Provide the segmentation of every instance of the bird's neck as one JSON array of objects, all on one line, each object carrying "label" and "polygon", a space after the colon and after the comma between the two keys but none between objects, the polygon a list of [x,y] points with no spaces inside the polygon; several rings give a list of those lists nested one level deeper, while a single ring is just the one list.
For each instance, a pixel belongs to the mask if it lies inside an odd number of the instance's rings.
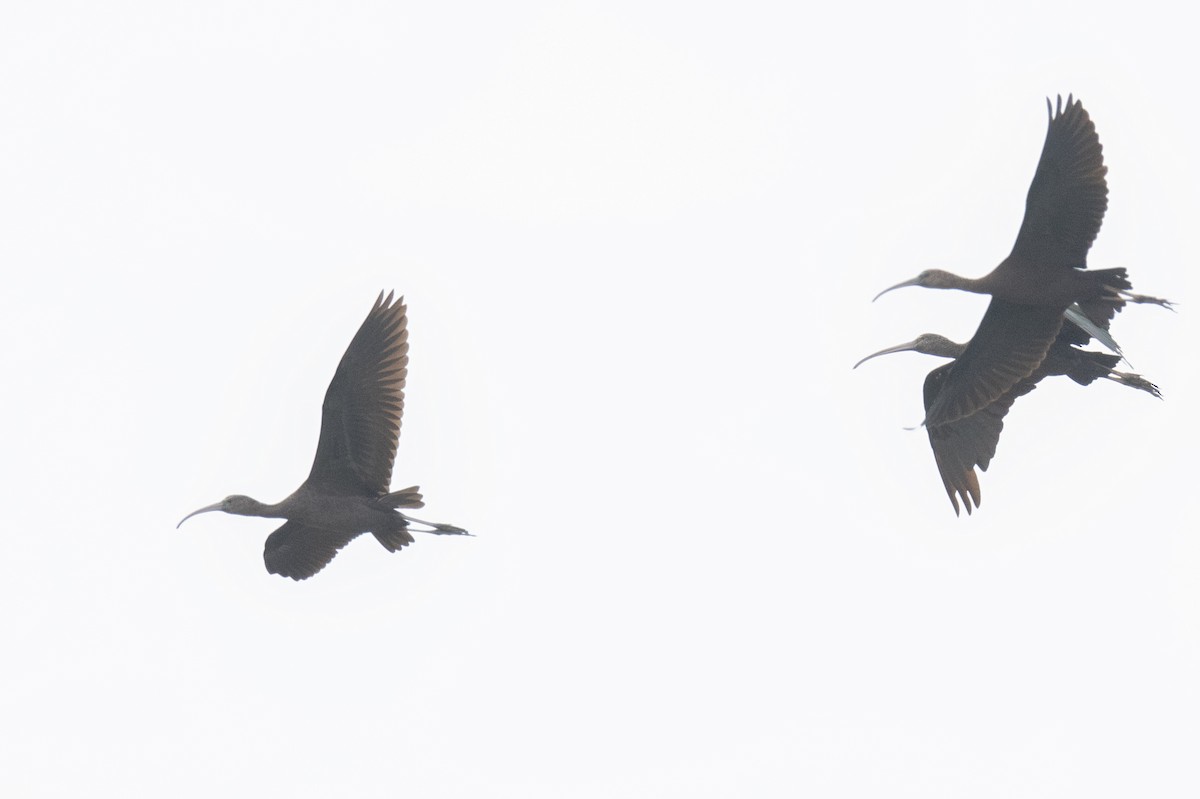
[{"label": "bird's neck", "polygon": [[947,339],[940,339],[927,346],[927,349],[923,350],[924,353],[938,357],[957,359],[962,355],[968,345],[951,341]]},{"label": "bird's neck", "polygon": [[281,512],[281,503],[271,504],[263,503],[253,499],[246,507],[231,512],[241,515],[270,518],[285,518],[285,514]]},{"label": "bird's neck", "polygon": [[976,293],[985,294],[990,293],[990,288],[987,284],[986,278],[970,278],[948,272],[940,272],[937,288],[960,290]]}]

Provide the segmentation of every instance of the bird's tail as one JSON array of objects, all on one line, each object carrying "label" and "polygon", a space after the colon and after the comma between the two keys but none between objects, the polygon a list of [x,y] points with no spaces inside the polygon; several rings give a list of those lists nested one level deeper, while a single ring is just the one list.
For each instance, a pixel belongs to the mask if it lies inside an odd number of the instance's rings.
[{"label": "bird's tail", "polygon": [[1157,386],[1140,375],[1132,373],[1116,371],[1115,367],[1119,362],[1120,356],[1087,351],[1082,351],[1080,359],[1073,363],[1067,374],[1074,381],[1085,386],[1100,378],[1105,378],[1126,386],[1144,391],[1160,399],[1161,393]]},{"label": "bird's tail", "polygon": [[1127,270],[1123,267],[1098,270],[1086,270],[1080,273],[1086,276],[1097,289],[1096,296],[1109,296],[1118,295],[1122,292],[1128,292],[1132,287],[1127,276]]},{"label": "bird's tail", "polygon": [[1120,356],[1103,353],[1087,351],[1079,351],[1080,357],[1072,362],[1066,373],[1072,380],[1081,385],[1086,386],[1098,379],[1109,375],[1120,361]]},{"label": "bird's tail", "polygon": [[415,540],[411,534],[403,527],[394,530],[382,532],[374,530],[373,534],[386,549],[390,552],[394,552],[405,546],[414,542]]},{"label": "bird's tail", "polygon": [[1114,313],[1120,310],[1125,302],[1140,304],[1155,304],[1173,311],[1174,302],[1158,297],[1132,293],[1132,287],[1124,267],[1099,270],[1085,270],[1079,273],[1085,275],[1095,287],[1095,294],[1080,301],[1085,313],[1095,322],[1104,328],[1100,317],[1106,317],[1110,322]]},{"label": "bird's tail", "polygon": [[419,491],[419,486],[412,486],[402,490],[389,493],[377,499],[377,502],[382,505],[393,509],[402,508],[420,508],[424,506],[422,495]]}]

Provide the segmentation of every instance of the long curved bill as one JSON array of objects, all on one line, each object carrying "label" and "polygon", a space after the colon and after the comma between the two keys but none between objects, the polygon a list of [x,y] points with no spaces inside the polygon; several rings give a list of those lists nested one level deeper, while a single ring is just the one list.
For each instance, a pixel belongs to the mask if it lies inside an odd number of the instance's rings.
[{"label": "long curved bill", "polygon": [[860,365],[870,359],[883,355],[906,351],[911,351],[916,349],[917,340],[887,348],[867,356],[862,359],[854,365],[855,370]]},{"label": "long curved bill", "polygon": [[880,297],[889,292],[897,289],[910,286],[919,285],[920,278],[918,277],[900,283],[893,286],[882,291],[873,298],[872,303]]},{"label": "long curved bill", "polygon": [[222,510],[222,502],[217,502],[194,511],[183,518],[177,525],[177,529],[187,520],[196,515],[208,512]]}]

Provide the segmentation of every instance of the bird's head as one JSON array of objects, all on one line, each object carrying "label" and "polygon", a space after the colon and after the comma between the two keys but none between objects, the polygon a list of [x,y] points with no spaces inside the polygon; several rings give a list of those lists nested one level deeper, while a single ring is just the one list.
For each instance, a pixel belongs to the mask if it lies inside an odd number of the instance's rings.
[{"label": "bird's head", "polygon": [[260,504],[255,500],[245,495],[230,495],[219,502],[203,507],[185,516],[177,525],[177,529],[188,519],[196,515],[208,512],[219,511],[237,515],[257,515],[253,512]]},{"label": "bird's head", "polygon": [[877,300],[880,296],[896,289],[911,286],[918,286],[926,288],[946,289],[959,287],[962,281],[958,276],[942,270],[934,269],[929,269],[921,272],[916,277],[888,288],[878,294],[873,300]]},{"label": "bird's head", "polygon": [[955,358],[959,357],[965,349],[966,345],[954,342],[938,334],[924,333],[912,341],[884,349],[865,357],[855,364],[854,369],[864,362],[881,355],[907,351],[912,351],[940,357]]}]

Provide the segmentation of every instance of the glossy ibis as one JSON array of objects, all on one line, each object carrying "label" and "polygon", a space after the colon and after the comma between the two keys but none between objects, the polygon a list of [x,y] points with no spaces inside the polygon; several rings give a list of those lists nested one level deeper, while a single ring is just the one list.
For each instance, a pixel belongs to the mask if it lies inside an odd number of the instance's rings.
[{"label": "glossy ibis", "polygon": [[398,508],[418,508],[424,506],[417,486],[391,493],[389,488],[402,416],[408,357],[406,305],[381,293],[342,358],[325,395],[318,447],[309,476],[293,494],[273,506],[236,494],[187,515],[179,524],[200,513],[219,511],[233,514],[287,519],[285,523],[267,538],[263,556],[268,571],[299,581],[320,572],[346,543],[368,531],[391,553],[412,542],[410,522],[431,528],[414,532],[467,535],[464,529],[444,524],[427,522],[399,513]]},{"label": "glossy ibis", "polygon": [[[959,514],[959,497],[969,514],[980,504],[981,494],[975,466],[986,471],[995,452],[1005,416],[1017,398],[1030,393],[1044,377],[1064,375],[1085,387],[1101,377],[1161,397],[1158,387],[1139,375],[1116,371],[1120,356],[1083,350],[1074,345],[1086,344],[1090,336],[1073,325],[1064,325],[1046,355],[1032,373],[1013,384],[998,398],[975,412],[952,421],[938,424],[926,423],[926,428],[937,466],[955,513]],[[930,371],[925,381],[923,393],[926,412],[935,405],[941,392],[945,391],[969,346],[951,341],[939,335],[927,333],[910,342],[885,349],[863,358],[854,367],[876,356],[905,351],[914,351],[935,356],[958,359]]]},{"label": "glossy ibis", "polygon": [[1076,302],[1087,316],[1103,328],[1120,300],[1166,304],[1163,300],[1128,293],[1131,287],[1124,268],[1087,271],[1086,255],[1100,228],[1107,204],[1106,169],[1095,127],[1080,102],[1069,95],[1065,108],[1060,95],[1055,109],[1047,99],[1049,123],[1043,150],[1026,199],[1025,215],[1012,251],[991,273],[973,280],[939,270],[928,270],[877,295],[906,286],[960,289],[993,297],[979,327],[927,408],[925,424],[938,427],[968,416],[998,401],[1019,381],[1033,374],[1056,340],[1063,323],[1063,311]]}]

